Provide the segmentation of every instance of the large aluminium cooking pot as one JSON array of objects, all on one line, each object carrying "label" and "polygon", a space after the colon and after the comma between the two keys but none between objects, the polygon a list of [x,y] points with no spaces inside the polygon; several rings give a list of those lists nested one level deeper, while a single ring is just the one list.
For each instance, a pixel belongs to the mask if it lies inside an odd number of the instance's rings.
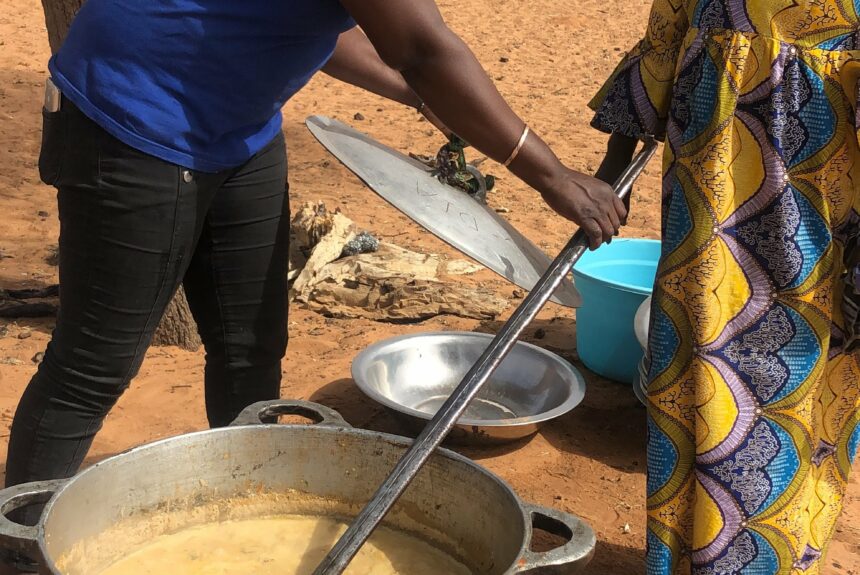
[{"label": "large aluminium cooking pot", "polygon": [[[38,482],[13,487],[0,492],[0,547],[21,551],[38,559],[42,575],[91,575],[72,568],[61,571],[57,560],[120,525],[155,512],[247,497],[249,493],[281,494],[286,502],[311,497],[340,503],[337,514],[357,514],[412,441],[403,437],[352,428],[336,412],[318,404],[296,401],[273,401],[250,406],[230,427],[188,434],[138,447],[96,464],[68,480]],[[579,572],[591,558],[596,538],[589,526],[575,516],[522,502],[502,480],[466,458],[441,448],[428,462],[386,520],[387,525],[429,540],[461,561],[476,574],[487,575],[523,573],[559,574]],[[5,515],[25,505],[47,502],[39,523],[31,528],[12,522]],[[565,537],[566,543],[545,553],[529,550],[534,527]],[[313,420],[317,425],[263,423],[283,414],[300,414]],[[133,551],[120,539],[111,541],[112,561]],[[147,539],[176,528],[176,522],[157,521]]]}]

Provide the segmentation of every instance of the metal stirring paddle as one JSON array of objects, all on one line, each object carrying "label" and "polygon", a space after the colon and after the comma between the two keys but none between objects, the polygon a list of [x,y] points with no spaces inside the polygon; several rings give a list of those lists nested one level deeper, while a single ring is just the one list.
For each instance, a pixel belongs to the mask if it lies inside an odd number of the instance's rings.
[{"label": "metal stirring paddle", "polygon": [[[533,288],[520,306],[502,327],[485,351],[416,439],[366,506],[359,514],[312,575],[340,575],[415,477],[423,465],[452,429],[472,400],[514,346],[525,329],[549,300],[556,289],[588,247],[588,239],[583,231],[578,230]],[[644,142],[644,146],[615,184],[614,191],[622,199],[628,195],[634,182],[641,173],[656,150],[657,143],[651,137]]]}]

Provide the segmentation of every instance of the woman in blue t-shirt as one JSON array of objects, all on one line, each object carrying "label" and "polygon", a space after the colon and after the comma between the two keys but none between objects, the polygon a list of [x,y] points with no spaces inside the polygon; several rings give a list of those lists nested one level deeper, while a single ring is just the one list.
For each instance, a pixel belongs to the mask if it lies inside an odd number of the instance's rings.
[{"label": "woman in blue t-shirt", "polygon": [[182,281],[206,350],[205,388],[207,413],[211,426],[225,426],[249,403],[278,397],[287,332],[285,272],[288,236],[285,146],[281,129],[281,106],[319,70],[423,110],[425,101],[442,123],[537,190],[551,207],[588,231],[593,248],[614,236],[626,212],[607,184],[566,168],[540,138],[508,107],[468,47],[445,25],[433,0],[164,0],[159,2],[89,0],[80,11],[59,53],[50,62],[51,79],[63,96],[47,100],[40,170],[43,180],[59,189],[61,305],[57,325],[43,361],[22,397],[12,428],[6,472],[6,485],[75,474],[104,418],[138,370],[159,318]]}]

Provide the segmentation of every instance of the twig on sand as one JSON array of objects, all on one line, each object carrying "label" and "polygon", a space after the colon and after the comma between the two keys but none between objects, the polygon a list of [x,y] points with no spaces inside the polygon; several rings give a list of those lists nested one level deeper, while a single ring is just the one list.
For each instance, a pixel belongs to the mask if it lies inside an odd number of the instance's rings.
[{"label": "twig on sand", "polygon": [[58,309],[57,304],[46,302],[33,302],[25,300],[31,300],[55,298],[59,295],[59,285],[52,285],[42,288],[0,290],[0,318],[15,319],[20,318],[51,317],[56,316]]},{"label": "twig on sand", "polygon": [[35,303],[7,302],[5,303],[0,303],[0,318],[13,319],[24,318],[53,317],[57,315],[58,309],[57,305],[41,302]]}]

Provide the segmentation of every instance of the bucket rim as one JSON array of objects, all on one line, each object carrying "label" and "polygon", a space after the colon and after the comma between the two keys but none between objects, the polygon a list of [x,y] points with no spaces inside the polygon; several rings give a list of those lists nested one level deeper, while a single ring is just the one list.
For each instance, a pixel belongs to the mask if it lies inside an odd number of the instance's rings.
[{"label": "bucket rim", "polygon": [[[572,272],[575,280],[580,279],[586,279],[606,287],[619,291],[631,293],[637,295],[650,296],[653,291],[653,286],[645,288],[636,284],[625,282],[612,281],[601,278],[580,269],[574,265]],[[661,240],[646,238],[618,238],[612,242],[625,243],[633,242],[644,244],[661,244]],[[655,265],[659,265],[659,257]]]}]

